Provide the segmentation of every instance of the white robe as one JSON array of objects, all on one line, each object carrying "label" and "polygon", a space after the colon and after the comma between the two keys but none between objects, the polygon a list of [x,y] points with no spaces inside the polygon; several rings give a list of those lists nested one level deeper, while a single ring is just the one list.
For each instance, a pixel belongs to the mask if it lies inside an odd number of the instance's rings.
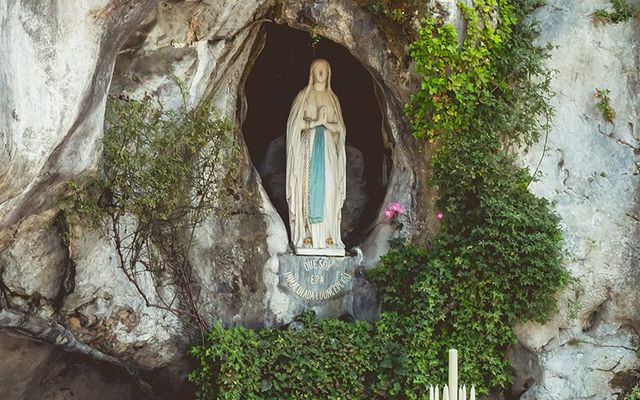
[{"label": "white robe", "polygon": [[[346,159],[345,142],[346,130],[337,96],[331,91],[329,73],[326,91],[314,91],[311,76],[309,85],[298,94],[292,105],[287,125],[287,152],[286,195],[289,208],[289,220],[293,246],[297,249],[305,248],[322,249],[330,248],[345,249],[340,235],[341,211],[346,195]],[[325,193],[323,222],[311,224],[308,218],[308,210],[309,176],[312,146],[316,132],[316,128],[306,129],[305,115],[316,121],[321,106],[326,106],[328,121],[337,124],[338,132],[325,131],[325,146],[324,150],[325,164]],[[311,238],[312,244],[305,243],[305,238]]]}]

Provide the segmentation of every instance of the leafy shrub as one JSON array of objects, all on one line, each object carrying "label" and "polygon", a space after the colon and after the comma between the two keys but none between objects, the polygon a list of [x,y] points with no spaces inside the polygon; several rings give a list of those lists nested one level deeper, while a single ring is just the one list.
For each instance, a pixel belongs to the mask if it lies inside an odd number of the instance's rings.
[{"label": "leafy shrub", "polygon": [[362,321],[351,323],[338,320],[316,321],[310,312],[300,316],[298,322],[304,324],[304,330],[284,329],[267,329],[255,331],[240,327],[226,330],[218,324],[213,327],[208,339],[215,346],[195,346],[190,352],[201,362],[201,369],[192,372],[188,378],[199,386],[198,398],[241,399],[281,399],[285,398],[308,399],[336,398],[337,394],[346,399],[375,398],[377,374],[388,365],[386,360],[393,343],[383,336],[374,334],[374,326],[370,323]]},{"label": "leafy shrub", "polygon": [[[117,252],[119,266],[147,304],[173,311],[202,329],[206,329],[198,312],[199,296],[191,291],[193,284],[187,258],[194,228],[219,204],[234,193],[236,179],[231,166],[237,156],[232,128],[229,122],[212,114],[206,101],[192,110],[180,109],[170,112],[154,104],[150,98],[139,100],[110,98],[106,107],[103,163],[99,176],[81,185],[75,182],[68,182],[69,196],[67,201],[73,205],[65,210],[71,224],[105,226]],[[174,297],[167,298],[144,289],[140,279],[144,272],[166,276],[168,271],[172,283],[180,290],[182,310],[173,307]]]}]

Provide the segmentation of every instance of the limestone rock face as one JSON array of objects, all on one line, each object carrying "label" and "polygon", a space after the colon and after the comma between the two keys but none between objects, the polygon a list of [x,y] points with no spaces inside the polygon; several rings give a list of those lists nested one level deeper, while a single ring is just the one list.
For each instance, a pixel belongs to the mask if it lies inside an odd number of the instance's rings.
[{"label": "limestone rock face", "polygon": [[[523,345],[536,356],[541,367],[540,374],[524,394],[522,399],[613,399],[625,388],[613,387],[615,375],[640,367],[636,353],[640,328],[640,239],[640,170],[640,50],[637,39],[640,34],[638,22],[632,19],[625,23],[594,25],[590,15],[598,8],[606,7],[606,2],[596,1],[568,2],[552,0],[537,13],[543,35],[539,40],[559,46],[552,53],[549,66],[558,71],[551,88],[558,94],[551,100],[557,112],[547,139],[545,157],[541,143],[520,156],[533,172],[541,159],[540,180],[532,185],[533,192],[549,199],[562,219],[568,267],[575,280],[560,297],[560,313],[545,325],[529,323],[518,327],[518,335]],[[595,89],[610,89],[612,106],[617,114],[613,123],[606,122],[596,107]]]},{"label": "limestone rock face", "polygon": [[46,224],[39,220],[37,224],[23,224],[16,232],[18,236],[24,237],[23,241],[16,241],[0,252],[0,268],[2,281],[6,287],[7,293],[15,307],[28,307],[24,299],[35,298],[40,298],[40,312],[47,310],[52,313],[53,308],[59,307],[66,285],[70,280],[71,267],[67,251],[56,225],[55,220],[51,219]]},{"label": "limestone rock face", "polygon": [[[125,362],[148,369],[162,367],[182,357],[181,342],[179,334],[183,329],[183,325],[177,316],[169,312],[158,308],[146,306],[140,295],[118,267],[118,261],[113,245],[106,236],[94,231],[74,233],[79,239],[73,240],[69,248],[74,265],[74,275],[75,289],[65,297],[59,314],[64,316],[65,324],[72,333],[80,340],[93,343],[96,348]],[[140,285],[149,295],[150,302],[159,304],[157,292],[154,287],[162,287],[161,282],[147,273],[141,273]]]},{"label": "limestone rock face", "polygon": [[18,0],[7,0],[0,7],[1,34],[0,39],[0,90],[3,94],[0,100],[0,179],[0,229],[4,229],[29,215],[51,207],[64,181],[96,169],[104,112],[104,102],[117,52],[131,31],[149,11],[153,3],[149,0],[128,2],[109,0],[92,0],[73,5],[62,5],[55,1],[35,2]]}]

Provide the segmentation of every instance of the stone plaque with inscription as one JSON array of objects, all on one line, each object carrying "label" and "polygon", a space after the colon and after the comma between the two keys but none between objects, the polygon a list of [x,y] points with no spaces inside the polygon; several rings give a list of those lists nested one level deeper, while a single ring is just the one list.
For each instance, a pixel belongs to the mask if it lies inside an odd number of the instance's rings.
[{"label": "stone plaque with inscription", "polygon": [[340,297],[351,290],[353,283],[353,277],[356,266],[355,258],[349,257],[338,258],[332,257],[306,256],[296,256],[288,254],[280,257],[280,270],[279,285],[288,292],[307,302],[322,302]]}]

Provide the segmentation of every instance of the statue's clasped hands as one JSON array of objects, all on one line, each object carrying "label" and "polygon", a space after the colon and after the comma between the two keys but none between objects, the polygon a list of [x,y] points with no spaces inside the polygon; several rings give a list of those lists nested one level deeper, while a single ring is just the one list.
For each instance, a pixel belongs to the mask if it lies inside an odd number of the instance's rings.
[{"label": "statue's clasped hands", "polygon": [[326,126],[329,124],[328,119],[326,107],[323,106],[319,108],[318,113],[318,118],[315,120],[307,116],[304,117],[304,121],[306,122],[306,128],[308,129],[312,129],[318,126],[324,125]]},{"label": "statue's clasped hands", "polygon": [[319,114],[318,125],[328,125],[328,120],[327,111],[326,107],[322,106],[319,110],[318,112]]}]

